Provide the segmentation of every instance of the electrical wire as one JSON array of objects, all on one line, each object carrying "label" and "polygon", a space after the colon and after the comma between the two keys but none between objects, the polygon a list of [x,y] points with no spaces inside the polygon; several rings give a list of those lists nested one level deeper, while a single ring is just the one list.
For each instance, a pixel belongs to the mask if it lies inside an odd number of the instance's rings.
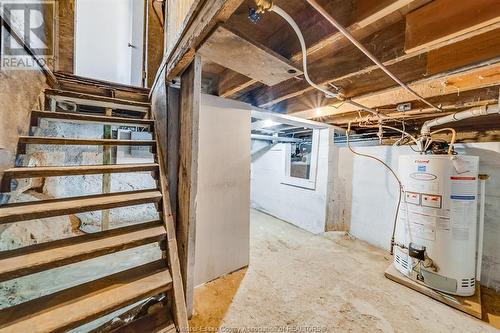
[{"label": "electrical wire", "polygon": [[[407,137],[409,137],[417,146],[417,148],[420,148],[420,143],[414,136],[407,132],[394,127],[383,125],[381,125],[382,128],[386,128],[397,131],[401,133]],[[403,136],[402,140],[404,138]]]},{"label": "electrical wire", "polygon": [[297,24],[292,17],[279,7],[274,4],[270,10],[274,12],[280,16],[286,21],[287,21],[295,32],[299,40],[302,52],[303,71],[306,81],[313,87],[318,90],[322,92],[329,98],[336,98],[340,95],[325,89],[316,84],[310,79],[307,68],[307,50],[304,38],[300,29]]},{"label": "electrical wire", "polygon": [[393,248],[395,244],[395,237],[396,227],[398,219],[400,207],[402,199],[403,187],[402,182],[393,169],[386,163],[382,160],[374,156],[369,155],[365,154],[359,153],[352,149],[349,139],[349,131],[350,133],[351,122],[348,123],[348,128],[346,132],[346,139],[347,145],[350,151],[355,155],[363,157],[372,159],[379,162],[387,168],[392,174],[398,183],[399,187],[399,194],[394,221],[392,233],[390,250],[391,256],[393,253]]},{"label": "electrical wire", "polygon": [[274,12],[280,16],[286,21],[287,21],[294,31],[295,32],[300,44],[302,55],[302,60],[303,70],[304,76],[309,85],[318,90],[324,93],[327,98],[337,98],[344,102],[348,102],[352,105],[364,110],[375,115],[379,118],[382,118],[379,112],[371,108],[356,102],[355,102],[348,98],[346,98],[339,93],[330,91],[318,85],[311,80],[309,76],[307,65],[307,50],[304,37],[299,27],[292,17],[282,9],[274,4],[270,10]]},{"label": "electrical wire", "polygon": [[404,83],[397,77],[384,65],[369,51],[359,42],[338,22],[327,12],[314,0],[305,0],[314,8],[326,19],[353,44],[361,51],[381,69],[398,84],[414,96],[429,106],[436,109],[436,110],[441,111],[441,109],[428,101],[414,90]]},{"label": "electrical wire", "polygon": [[434,134],[446,131],[451,131],[452,133],[452,137],[449,146],[448,150],[448,154],[451,155],[453,154],[453,147],[456,140],[456,130],[452,128],[444,128],[431,132],[430,135],[431,136]]}]

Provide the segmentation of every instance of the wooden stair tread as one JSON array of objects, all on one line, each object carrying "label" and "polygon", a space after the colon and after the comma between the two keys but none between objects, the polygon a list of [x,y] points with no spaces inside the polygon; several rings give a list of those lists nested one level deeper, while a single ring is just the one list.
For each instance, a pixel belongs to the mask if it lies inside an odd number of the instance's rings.
[{"label": "wooden stair tread", "polygon": [[32,121],[31,126],[37,126],[37,120],[41,118],[50,119],[56,119],[62,121],[85,122],[90,122],[106,124],[129,124],[147,126],[151,127],[154,126],[154,121],[149,119],[128,118],[122,117],[104,116],[87,114],[83,113],[69,113],[61,112],[45,111],[33,110],[31,114]]},{"label": "wooden stair tread", "polygon": [[86,77],[80,76],[73,74],[57,71],[53,74],[60,80],[66,80],[75,82],[84,85],[95,85],[103,87],[107,89],[112,89],[123,90],[143,94],[149,94],[150,90],[149,88],[140,87],[114,82]]},{"label": "wooden stair tread", "polygon": [[166,231],[164,225],[159,221],[155,221],[101,232],[59,240],[47,243],[38,244],[10,251],[0,253],[0,282],[81,261],[159,241],[166,238]]},{"label": "wooden stair tread", "polygon": [[19,144],[43,144],[66,145],[95,145],[118,146],[151,146],[155,145],[155,140],[131,140],[109,139],[85,139],[69,138],[49,137],[27,136],[19,136]]},{"label": "wooden stair tread", "polygon": [[171,276],[163,260],[155,262],[102,278],[24,303],[0,311],[0,331],[5,332],[44,332],[63,331],[80,326],[124,306],[169,290],[172,283]]},{"label": "wooden stair tread", "polygon": [[105,194],[57,199],[45,200],[22,203],[9,204],[0,207],[0,224],[43,218],[100,210],[158,202],[162,199],[162,194],[157,190],[143,190],[141,191],[136,191]]},{"label": "wooden stair tread", "polygon": [[85,175],[91,174],[114,173],[142,172],[153,171],[158,171],[158,163],[146,163],[144,164],[122,164],[100,165],[63,166],[52,166],[30,167],[20,167],[8,169],[4,171],[4,176],[12,179],[19,178],[46,177],[64,176]]},{"label": "wooden stair tread", "polygon": [[49,89],[45,89],[45,95],[57,97],[58,96],[73,99],[92,101],[115,104],[124,106],[125,109],[131,106],[145,109],[145,110],[149,109],[150,104],[146,102],[140,102],[117,98],[97,95],[94,95],[83,93],[66,90]]},{"label": "wooden stair tread", "polygon": [[11,192],[11,180],[13,179],[45,177],[69,176],[99,174],[124,173],[143,172],[157,172],[160,166],[156,163],[146,163],[144,164],[122,164],[100,165],[63,166],[22,167],[13,168],[5,170],[0,186],[0,193]]}]

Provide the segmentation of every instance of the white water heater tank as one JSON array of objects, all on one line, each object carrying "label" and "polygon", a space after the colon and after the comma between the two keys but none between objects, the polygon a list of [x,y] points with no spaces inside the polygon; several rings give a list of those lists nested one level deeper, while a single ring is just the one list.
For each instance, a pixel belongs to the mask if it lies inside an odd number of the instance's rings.
[{"label": "white water heater tank", "polygon": [[439,291],[464,296],[474,295],[475,290],[476,244],[478,173],[479,158],[475,156],[419,155],[404,155],[399,158],[399,171],[404,191],[399,214],[396,237],[396,242],[409,247],[411,242],[413,248],[424,249],[426,260],[416,259],[415,252],[395,246],[394,264],[396,268],[405,275]]}]

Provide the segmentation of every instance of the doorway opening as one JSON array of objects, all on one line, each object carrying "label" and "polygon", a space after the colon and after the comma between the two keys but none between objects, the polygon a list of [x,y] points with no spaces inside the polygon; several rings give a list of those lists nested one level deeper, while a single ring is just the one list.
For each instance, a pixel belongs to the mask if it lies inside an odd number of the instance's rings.
[{"label": "doorway opening", "polygon": [[144,86],[144,46],[145,24],[145,0],[77,0],[75,14],[75,67],[76,75],[112,82],[135,86]]}]

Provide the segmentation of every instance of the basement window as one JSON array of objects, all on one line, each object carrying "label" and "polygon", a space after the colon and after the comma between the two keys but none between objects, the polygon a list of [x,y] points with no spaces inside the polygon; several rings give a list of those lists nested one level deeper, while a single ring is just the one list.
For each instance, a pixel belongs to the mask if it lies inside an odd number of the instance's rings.
[{"label": "basement window", "polygon": [[319,130],[312,130],[302,134],[298,138],[297,142],[294,142],[285,144],[285,176],[282,182],[284,184],[315,190],[316,184],[316,174],[319,143]]}]

